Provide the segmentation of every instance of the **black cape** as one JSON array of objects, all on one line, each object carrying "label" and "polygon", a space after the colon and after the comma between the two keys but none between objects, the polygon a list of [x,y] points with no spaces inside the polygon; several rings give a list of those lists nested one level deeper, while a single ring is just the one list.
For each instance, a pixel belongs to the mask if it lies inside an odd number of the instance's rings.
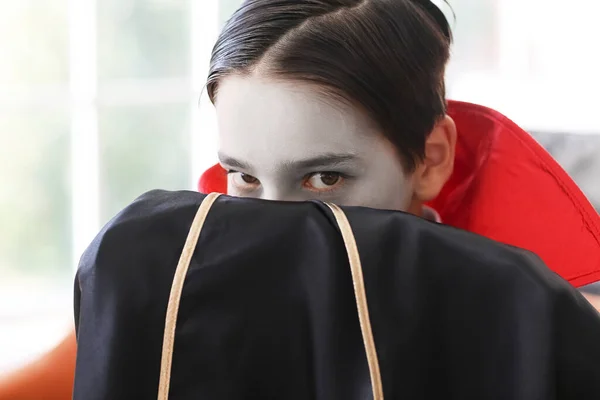
[{"label": "black cape", "polygon": [[[600,316],[576,290],[544,266],[534,254],[449,227],[433,223],[403,213],[351,207],[345,208],[360,250],[372,326],[386,399],[476,400],[600,399]],[[225,197],[218,199],[206,220],[185,281],[178,318],[171,384],[170,399],[284,399],[355,400],[371,398],[370,378],[359,325],[346,250],[330,210],[321,202],[283,203]],[[78,341],[74,400],[156,399],[164,323],[172,279],[191,222],[204,195],[198,193],[154,191],[140,197],[106,225],[82,257],[75,284],[75,313]]]}]

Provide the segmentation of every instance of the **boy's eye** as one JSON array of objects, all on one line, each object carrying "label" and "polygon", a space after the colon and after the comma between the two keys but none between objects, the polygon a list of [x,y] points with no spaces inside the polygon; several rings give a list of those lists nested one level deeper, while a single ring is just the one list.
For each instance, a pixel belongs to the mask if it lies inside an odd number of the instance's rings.
[{"label": "boy's eye", "polygon": [[344,180],[343,176],[339,173],[331,172],[319,172],[308,176],[304,184],[309,190],[318,191],[327,191],[332,190],[341,184]]},{"label": "boy's eye", "polygon": [[231,178],[235,186],[244,188],[245,187],[251,187],[256,186],[260,184],[259,180],[255,177],[251,175],[240,172],[234,171],[229,171],[228,174]]},{"label": "boy's eye", "polygon": [[253,176],[247,174],[241,173],[240,172],[240,177],[242,180],[244,182],[248,184],[254,184],[258,182],[258,179]]}]

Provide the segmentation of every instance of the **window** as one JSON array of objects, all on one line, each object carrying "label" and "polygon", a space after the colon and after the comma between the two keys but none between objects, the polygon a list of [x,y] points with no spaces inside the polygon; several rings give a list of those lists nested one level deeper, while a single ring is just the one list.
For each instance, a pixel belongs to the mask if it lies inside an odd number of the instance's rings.
[{"label": "window", "polygon": [[501,111],[527,130],[549,132],[562,132],[576,134],[600,134],[600,120],[595,117],[596,95],[600,89],[600,78],[596,72],[600,69],[600,55],[595,49],[594,39],[597,35],[594,19],[600,6],[585,0],[577,0],[568,3],[548,2],[537,0],[450,0],[456,14],[454,26],[456,40],[448,76],[449,94],[451,98],[483,104]]},{"label": "window", "polygon": [[[104,223],[137,196],[150,189],[195,189],[199,174],[216,161],[216,129],[214,112],[203,90],[210,52],[220,28],[242,0],[20,0],[2,2],[0,11],[0,168],[0,370],[11,368],[53,345],[72,324],[72,279],[80,255]],[[484,104],[504,112],[527,129],[551,138],[542,140],[555,153],[569,149],[572,153],[558,157],[600,206],[600,195],[596,178],[600,172],[600,145],[589,146],[592,137],[599,144],[600,119],[596,117],[596,94],[600,89],[600,53],[596,52],[594,4],[585,0],[557,3],[534,0],[449,0],[456,14],[453,56],[448,72],[448,97]]]},{"label": "window", "polygon": [[216,161],[214,118],[204,98],[199,111],[198,103],[207,72],[209,54],[219,30],[219,3],[201,0],[22,0],[2,3],[0,12],[0,133],[3,145],[0,149],[0,227],[0,372],[25,362],[56,343],[72,325],[72,290],[74,273],[79,257],[103,224],[141,193],[154,188],[194,190],[201,172]]},{"label": "window", "polygon": [[67,289],[73,269],[71,258],[73,247],[71,224],[72,187],[70,176],[71,166],[70,111],[67,90],[69,75],[68,50],[68,9],[66,0],[46,1],[3,2],[0,16],[0,128],[0,266],[0,370],[36,352],[31,343],[47,348],[56,340],[62,326],[69,322],[68,309],[70,294]]}]

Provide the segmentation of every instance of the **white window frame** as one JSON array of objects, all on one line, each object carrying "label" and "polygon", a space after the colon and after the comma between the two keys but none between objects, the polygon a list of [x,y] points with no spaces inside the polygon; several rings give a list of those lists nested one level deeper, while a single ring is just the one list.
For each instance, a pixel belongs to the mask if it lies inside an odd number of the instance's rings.
[{"label": "white window frame", "polygon": [[96,234],[99,227],[99,169],[97,91],[97,29],[96,0],[69,0],[69,28],[70,104],[71,127],[70,131],[71,149],[72,237],[73,265],[76,266],[80,255]]}]

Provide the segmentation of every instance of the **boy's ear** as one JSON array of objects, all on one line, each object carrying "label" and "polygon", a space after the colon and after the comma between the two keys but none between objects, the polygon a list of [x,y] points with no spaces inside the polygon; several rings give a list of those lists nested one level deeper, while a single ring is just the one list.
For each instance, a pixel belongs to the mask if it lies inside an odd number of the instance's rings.
[{"label": "boy's ear", "polygon": [[452,118],[446,115],[438,121],[429,135],[426,141],[425,148],[425,156],[422,163],[419,164],[413,176],[414,184],[414,200],[423,203],[433,200],[439,193],[453,172],[457,134],[456,126]]}]

